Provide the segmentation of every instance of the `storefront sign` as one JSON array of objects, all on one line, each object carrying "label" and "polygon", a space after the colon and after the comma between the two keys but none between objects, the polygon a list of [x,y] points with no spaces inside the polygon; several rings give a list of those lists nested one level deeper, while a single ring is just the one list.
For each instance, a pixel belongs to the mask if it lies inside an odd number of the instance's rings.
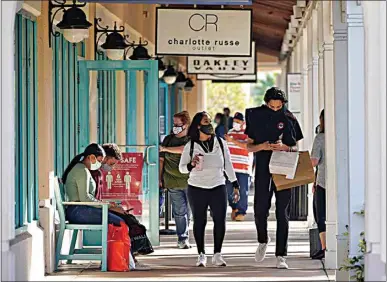
[{"label": "storefront sign", "polygon": [[210,80],[214,82],[230,82],[251,83],[255,83],[257,79],[256,74],[240,75],[225,75],[221,74],[217,75],[203,74],[198,74],[197,77],[198,80]]},{"label": "storefront sign", "polygon": [[135,215],[142,215],[142,204],[141,200],[142,194],[142,185],[143,155],[142,153],[122,153],[122,160],[115,165],[112,171],[108,172],[103,171],[103,187],[101,195],[101,200],[118,200],[122,201],[122,205],[127,209],[133,208],[134,209],[132,213]]},{"label": "storefront sign", "polygon": [[287,89],[288,105],[288,109],[293,112],[298,113],[296,112],[301,112],[301,74],[299,73],[288,73],[287,76]]},{"label": "storefront sign", "polygon": [[158,7],[156,15],[156,55],[169,55],[186,56],[190,55],[205,56],[219,56],[250,57],[252,53],[251,39],[252,39],[252,9],[225,9],[217,10],[213,9],[209,10],[205,9],[175,9]]},{"label": "storefront sign", "polygon": [[252,56],[248,57],[203,57],[191,56],[187,57],[187,73],[192,74],[239,74],[237,75],[246,74],[256,74],[255,48],[255,42],[252,42]]}]

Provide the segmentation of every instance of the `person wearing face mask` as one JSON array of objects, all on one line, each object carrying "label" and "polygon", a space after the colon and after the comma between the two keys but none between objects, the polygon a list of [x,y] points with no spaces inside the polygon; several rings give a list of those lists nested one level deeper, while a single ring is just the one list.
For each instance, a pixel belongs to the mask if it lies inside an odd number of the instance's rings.
[{"label": "person wearing face mask", "polygon": [[96,183],[96,199],[101,200],[101,197],[103,185],[103,181],[102,170],[108,172],[112,171],[112,170],[117,162],[121,160],[122,156],[121,150],[120,149],[116,144],[112,143],[108,143],[103,145],[102,146],[106,154],[106,156],[103,161],[100,169],[96,170],[90,170],[90,172],[93,178]]},{"label": "person wearing face mask", "polygon": [[216,136],[224,139],[226,137],[224,137],[227,132],[227,128],[226,125],[227,123],[225,115],[221,114],[222,113],[217,113],[215,116],[215,120],[214,120],[216,124],[215,133]]},{"label": "person wearing face mask", "polygon": [[165,137],[160,148],[160,186],[168,190],[172,205],[172,211],[175,221],[178,240],[177,245],[179,249],[190,249],[189,238],[189,227],[190,211],[187,194],[188,181],[188,175],[182,174],[179,170],[179,162],[185,145],[189,142],[189,138],[187,136],[187,130],[190,124],[190,117],[187,111],[174,114],[173,121],[173,133]]},{"label": "person wearing face mask", "polygon": [[194,223],[193,230],[199,256],[196,265],[199,267],[205,267],[207,262],[207,258],[205,254],[205,229],[207,221],[208,207],[210,207],[214,224],[214,255],[211,262],[216,266],[227,266],[223,258],[221,252],[223,242],[226,228],[227,194],[225,173],[234,188],[234,202],[239,202],[239,185],[231,162],[230,153],[226,142],[222,139],[215,136],[213,127],[209,115],[205,112],[199,112],[195,116],[188,130],[188,135],[191,141],[184,147],[179,166],[180,173],[189,174],[188,183],[188,197],[190,205],[192,209]]},{"label": "person wearing face mask", "polygon": [[[94,143],[87,146],[84,152],[73,158],[73,159],[67,167],[62,177],[62,182],[64,186],[66,197],[66,201],[75,202],[100,202],[96,197],[96,183],[91,175],[90,171],[95,171],[100,169],[105,158],[106,154],[104,149],[99,145]],[[66,219],[73,224],[101,224],[102,220],[102,209],[97,207],[79,205],[72,205],[67,207],[66,208]],[[108,214],[108,223],[120,226],[120,222],[125,222],[118,216],[110,212]]]},{"label": "person wearing face mask", "polygon": [[264,98],[265,104],[259,107],[246,110],[246,128],[245,133],[249,136],[248,145],[248,150],[255,153],[256,168],[255,171],[255,184],[254,207],[255,220],[258,236],[258,247],[255,256],[256,262],[262,262],[266,255],[267,246],[270,241],[267,230],[267,221],[271,204],[271,200],[274,193],[276,200],[276,216],[277,222],[276,245],[277,268],[284,269],[288,268],[285,257],[287,254],[287,246],[289,226],[289,206],[291,198],[291,190],[289,189],[278,191],[272,179],[269,168],[270,159],[273,151],[297,151],[297,142],[304,138],[299,123],[292,113],[283,107],[286,102],[285,93],[278,88],[272,87],[266,91]]},{"label": "person wearing face mask", "polygon": [[240,199],[237,203],[233,203],[233,188],[231,183],[227,180],[227,187],[229,198],[229,204],[232,209],[231,219],[237,221],[243,221],[245,217],[248,206],[248,193],[250,185],[251,164],[250,155],[247,149],[247,142],[248,138],[244,131],[245,122],[244,121],[244,115],[238,112],[234,115],[233,122],[233,127],[225,137],[230,150],[231,159],[240,187]]}]

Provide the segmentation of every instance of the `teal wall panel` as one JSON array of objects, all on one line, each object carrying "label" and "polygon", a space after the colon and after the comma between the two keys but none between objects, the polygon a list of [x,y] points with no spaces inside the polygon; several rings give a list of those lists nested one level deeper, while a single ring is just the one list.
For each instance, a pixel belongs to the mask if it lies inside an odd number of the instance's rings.
[{"label": "teal wall panel", "polygon": [[35,22],[25,18],[21,15],[17,15],[15,26],[15,59],[16,71],[15,90],[16,90],[15,105],[16,118],[15,129],[16,134],[15,143],[15,227],[18,228],[37,219],[38,201],[38,141],[37,120],[38,116],[37,101],[37,76],[36,59],[37,55],[36,42],[36,24]]}]

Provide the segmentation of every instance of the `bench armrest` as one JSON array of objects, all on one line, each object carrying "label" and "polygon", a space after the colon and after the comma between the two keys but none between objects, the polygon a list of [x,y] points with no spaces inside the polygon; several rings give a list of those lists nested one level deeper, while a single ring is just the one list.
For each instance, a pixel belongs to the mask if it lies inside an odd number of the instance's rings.
[{"label": "bench armrest", "polygon": [[62,202],[63,205],[67,205],[68,206],[72,205],[89,206],[107,206],[110,204],[106,202]]}]

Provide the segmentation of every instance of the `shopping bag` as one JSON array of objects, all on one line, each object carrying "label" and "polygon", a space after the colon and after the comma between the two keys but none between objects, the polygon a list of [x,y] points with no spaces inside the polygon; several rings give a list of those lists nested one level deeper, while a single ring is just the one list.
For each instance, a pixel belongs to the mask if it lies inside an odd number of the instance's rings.
[{"label": "shopping bag", "polygon": [[299,154],[298,162],[295,175],[293,179],[287,179],[285,175],[273,174],[272,177],[278,191],[287,189],[312,183],[315,181],[315,176],[313,167],[311,162],[310,155],[308,151],[301,151],[303,152],[298,152]]},{"label": "shopping bag", "polygon": [[132,250],[134,255],[147,255],[153,253],[154,251],[150,241],[145,232],[145,234],[134,236],[136,237],[131,238],[131,242]]},{"label": "shopping bag", "polygon": [[269,165],[270,173],[272,174],[285,175],[287,179],[293,179],[295,175],[299,157],[299,153],[297,152],[292,152],[274,151],[272,154]]},{"label": "shopping bag", "polygon": [[113,271],[120,272],[129,271],[130,255],[130,246],[129,231],[127,225],[121,221],[121,225],[119,227],[109,223],[108,230],[108,240],[107,244],[108,252],[107,256],[108,266],[108,271]]}]

